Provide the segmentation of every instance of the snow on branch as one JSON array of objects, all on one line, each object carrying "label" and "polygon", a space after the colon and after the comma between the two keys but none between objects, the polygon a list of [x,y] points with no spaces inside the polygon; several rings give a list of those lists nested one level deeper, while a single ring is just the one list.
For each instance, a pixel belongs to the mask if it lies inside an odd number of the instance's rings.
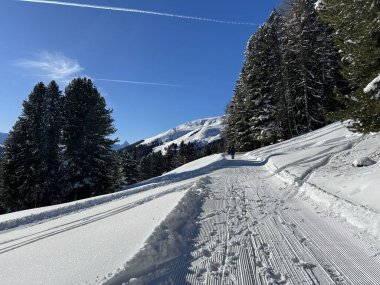
[{"label": "snow on branch", "polygon": [[[380,81],[380,74],[374,79],[365,87],[363,91],[366,93],[368,93],[372,91],[375,91],[376,90],[378,86],[377,86]],[[375,98],[379,98],[380,96],[380,92],[378,92],[375,96]]]}]

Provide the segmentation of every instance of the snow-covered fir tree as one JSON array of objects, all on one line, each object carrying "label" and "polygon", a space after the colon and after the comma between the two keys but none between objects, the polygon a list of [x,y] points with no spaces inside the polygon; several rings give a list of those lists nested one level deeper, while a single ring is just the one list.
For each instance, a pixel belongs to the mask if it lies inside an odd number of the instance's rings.
[{"label": "snow-covered fir tree", "polygon": [[234,145],[241,151],[246,151],[273,143],[305,133],[325,125],[327,121],[326,116],[327,112],[336,110],[338,106],[333,91],[339,77],[339,66],[337,62],[338,54],[332,40],[332,29],[321,20],[314,6],[315,0],[294,0],[287,11],[281,14],[274,10],[266,23],[262,25],[249,40],[245,54],[246,58],[235,89],[233,97],[226,111],[226,126],[224,133],[229,145]]},{"label": "snow-covered fir tree", "polygon": [[47,87],[44,99],[42,118],[42,126],[40,134],[41,136],[39,144],[41,157],[40,156],[41,166],[39,175],[43,178],[41,182],[41,188],[42,186],[44,204],[60,203],[62,190],[60,182],[60,147],[59,147],[61,136],[62,112],[61,107],[62,99],[61,92],[56,82],[52,81]]},{"label": "snow-covered fir tree", "polygon": [[294,0],[291,6],[286,19],[285,24],[287,42],[284,51],[285,63],[288,67],[289,74],[290,102],[294,115],[293,127],[296,135],[308,132],[323,126],[327,123],[326,118],[327,108],[334,108],[333,100],[334,96],[333,92],[336,68],[337,52],[332,43],[331,38],[332,32],[321,20],[315,8],[315,0]]},{"label": "snow-covered fir tree", "polygon": [[30,94],[28,98],[23,104],[23,112],[16,123],[7,140],[5,145],[4,162],[4,182],[5,186],[1,194],[1,200],[8,210],[18,210],[35,207],[49,205],[59,201],[60,189],[58,180],[59,160],[59,147],[61,115],[60,110],[61,96],[56,82],[51,82],[47,88],[43,83],[38,83]]},{"label": "snow-covered fir tree", "polygon": [[369,84],[380,75],[380,0],[325,0],[322,5],[316,6],[323,18],[335,29],[334,37],[335,43],[340,51],[342,72],[345,77],[350,82],[351,92],[345,93],[340,93],[339,97],[345,106],[344,110],[335,114],[338,119],[354,119],[354,125],[353,126],[355,130],[367,132],[380,130],[380,99],[377,95],[380,89],[370,88]]},{"label": "snow-covered fir tree", "polygon": [[84,198],[113,191],[114,178],[112,177],[114,161],[112,147],[116,141],[109,138],[116,131],[113,125],[112,110],[107,109],[105,100],[99,93],[89,78],[76,78],[65,88],[65,95],[63,99],[63,144],[64,148],[63,155],[63,167],[65,171],[65,187],[66,195],[70,200],[74,199]]}]

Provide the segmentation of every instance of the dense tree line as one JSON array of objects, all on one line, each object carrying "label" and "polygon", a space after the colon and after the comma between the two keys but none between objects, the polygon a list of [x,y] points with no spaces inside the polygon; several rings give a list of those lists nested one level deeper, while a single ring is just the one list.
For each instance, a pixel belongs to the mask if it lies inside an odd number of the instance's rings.
[{"label": "dense tree line", "polygon": [[221,139],[204,145],[194,142],[190,142],[186,143],[182,141],[179,146],[174,143],[165,148],[164,152],[160,151],[154,151],[154,148],[160,145],[160,143],[156,141],[150,144],[141,144],[142,141],[138,142],[123,149],[118,152],[119,166],[119,176],[120,186],[125,186],[161,175],[189,162],[212,154],[224,152],[225,148],[225,140]]},{"label": "dense tree line", "polygon": [[[241,151],[250,150],[309,132],[325,125],[334,119],[355,119],[355,129],[365,131],[379,129],[379,96],[375,96],[379,90],[372,91],[373,97],[364,94],[363,89],[370,79],[375,78],[379,72],[379,0],[350,1],[348,14],[345,0],[318,1],[318,6],[315,0],[293,0],[284,12],[273,11],[266,23],[261,26],[249,40],[245,53],[246,59],[236,85],[233,97],[226,110],[226,126],[224,134],[229,144],[234,145]],[[350,62],[355,58],[355,65],[352,61],[349,66],[345,66],[348,57]],[[352,41],[356,41],[355,48],[352,47]]]},{"label": "dense tree line", "polygon": [[85,78],[76,78],[66,88],[63,96],[57,84],[53,81],[47,86],[42,83],[37,84],[23,104],[23,111],[15,124],[6,141],[0,169],[0,211],[13,211],[49,205],[88,197],[113,191],[116,182],[114,174],[114,155],[111,146],[116,142],[108,137],[115,132],[111,115],[112,111],[106,108],[105,101],[90,80]]}]

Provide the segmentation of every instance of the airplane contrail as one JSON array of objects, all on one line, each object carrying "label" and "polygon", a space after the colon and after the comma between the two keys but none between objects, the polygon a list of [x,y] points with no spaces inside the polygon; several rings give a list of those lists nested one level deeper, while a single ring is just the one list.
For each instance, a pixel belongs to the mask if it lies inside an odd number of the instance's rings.
[{"label": "airplane contrail", "polygon": [[102,78],[98,79],[96,78],[92,78],[92,80],[97,81],[111,82],[122,83],[132,84],[147,85],[157,86],[174,87],[183,87],[183,85],[174,84],[162,83],[153,82],[135,81],[126,80],[108,79]]},{"label": "airplane contrail", "polygon": [[189,16],[177,14],[166,13],[153,11],[125,8],[106,6],[95,5],[70,2],[55,1],[43,0],[20,0],[18,1],[25,2],[38,3],[56,5],[75,7],[96,9],[116,11],[142,14],[159,16],[176,18],[188,20],[201,21],[221,24],[240,25],[257,26],[261,24],[247,22],[231,21],[220,20],[216,19],[199,17],[193,16]]}]

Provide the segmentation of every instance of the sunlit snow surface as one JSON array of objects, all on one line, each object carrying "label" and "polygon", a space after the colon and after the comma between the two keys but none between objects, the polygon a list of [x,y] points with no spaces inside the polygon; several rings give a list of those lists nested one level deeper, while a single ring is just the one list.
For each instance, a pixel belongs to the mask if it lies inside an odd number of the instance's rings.
[{"label": "sunlit snow surface", "polygon": [[[339,122],[319,130],[284,142],[237,156],[233,161],[225,154],[217,154],[191,162],[162,176],[145,181],[120,192],[80,201],[0,216],[0,284],[216,284],[377,284],[380,279],[380,190],[380,134],[361,135],[350,132]],[[352,162],[368,158],[377,163],[364,167],[355,167]]]}]

